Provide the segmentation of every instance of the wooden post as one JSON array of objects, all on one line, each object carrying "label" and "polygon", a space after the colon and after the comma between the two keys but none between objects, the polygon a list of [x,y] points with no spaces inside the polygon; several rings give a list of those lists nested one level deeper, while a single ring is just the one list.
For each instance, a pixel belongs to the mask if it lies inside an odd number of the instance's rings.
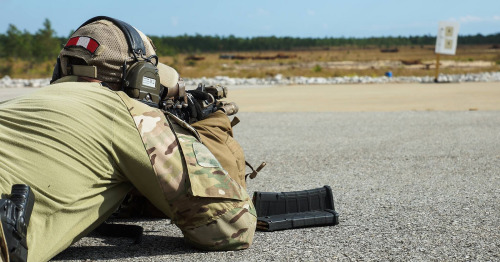
[{"label": "wooden post", "polygon": [[438,83],[439,69],[440,59],[440,55],[438,52],[436,55],[436,64],[435,77],[434,82]]}]

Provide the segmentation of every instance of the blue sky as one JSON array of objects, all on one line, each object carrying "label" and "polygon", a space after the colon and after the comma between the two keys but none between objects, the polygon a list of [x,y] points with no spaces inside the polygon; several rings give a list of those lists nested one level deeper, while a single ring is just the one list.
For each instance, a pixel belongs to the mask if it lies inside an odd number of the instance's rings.
[{"label": "blue sky", "polygon": [[192,35],[196,34],[225,36],[232,35],[243,37],[268,36],[315,37],[359,37],[382,36],[436,35],[439,21],[458,21],[460,25],[460,35],[500,33],[500,0],[416,0],[412,1],[398,0],[355,0],[333,1],[321,0],[316,1],[274,0],[263,1],[259,0],[245,1],[214,0],[196,1],[181,0],[173,1],[147,0],[96,1],[54,0],[47,1],[35,0],[0,0],[0,32],[5,33],[9,24],[14,24],[20,29],[34,33],[41,27],[45,18],[49,18],[58,35],[67,36],[72,29],[76,29],[82,23],[93,16],[104,15],[124,20],[149,35],[163,36]]}]

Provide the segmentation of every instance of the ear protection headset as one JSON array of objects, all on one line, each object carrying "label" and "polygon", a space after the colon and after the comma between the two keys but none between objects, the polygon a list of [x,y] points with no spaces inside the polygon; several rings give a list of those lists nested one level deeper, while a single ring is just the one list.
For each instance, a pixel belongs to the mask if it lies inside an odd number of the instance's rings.
[{"label": "ear protection headset", "polygon": [[[139,33],[134,27],[120,20],[104,16],[98,16],[88,20],[80,26],[77,30],[82,27],[95,21],[102,20],[108,20],[118,27],[123,33],[126,39],[130,51],[134,58],[134,62],[131,66],[127,68],[127,61],[124,61],[122,79],[122,90],[126,92],[130,97],[159,105],[161,99],[166,95],[165,88],[161,85],[157,67],[158,61],[156,54],[146,58],[146,49]],[[62,77],[61,64],[59,56],[52,77],[51,83]],[[84,70],[80,70],[79,67],[72,65],[72,74],[77,75]]]}]

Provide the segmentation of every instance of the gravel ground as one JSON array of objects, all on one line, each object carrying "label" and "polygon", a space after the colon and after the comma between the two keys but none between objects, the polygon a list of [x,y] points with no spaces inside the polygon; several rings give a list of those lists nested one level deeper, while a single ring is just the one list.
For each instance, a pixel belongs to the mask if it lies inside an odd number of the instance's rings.
[{"label": "gravel ground", "polygon": [[248,155],[248,160],[255,165],[265,160],[269,164],[254,180],[248,181],[250,191],[290,191],[310,189],[328,185],[332,187],[337,211],[340,212],[340,225],[331,227],[319,227],[271,232],[257,232],[253,246],[248,250],[232,252],[205,252],[196,250],[184,244],[180,231],[167,221],[147,220],[132,223],[142,225],[145,230],[142,243],[133,245],[132,240],[124,238],[101,238],[94,235],[84,238],[56,257],[54,261],[283,261],[289,260],[322,261],[496,261],[500,260],[500,119],[498,111],[426,112],[404,112],[320,113],[240,113],[239,117],[242,121],[235,129],[236,136]]},{"label": "gravel ground", "polygon": [[[232,78],[225,76],[218,76],[211,78],[204,77],[200,78],[186,78],[184,79],[188,87],[195,88],[200,82],[208,85],[217,84],[234,87],[237,86],[257,86],[280,85],[296,85],[339,84],[352,84],[381,83],[434,83],[434,76],[424,76],[420,77],[412,76],[406,76],[388,77],[384,76],[374,77],[369,76],[319,77],[283,77],[280,73],[274,76],[266,78]],[[483,73],[455,74],[451,75],[445,74],[440,74],[438,78],[439,82],[455,83],[472,82],[500,82],[500,72],[485,72]],[[49,85],[50,78],[32,79],[13,79],[9,76],[5,76],[0,79],[0,88],[11,87],[41,87]]]}]

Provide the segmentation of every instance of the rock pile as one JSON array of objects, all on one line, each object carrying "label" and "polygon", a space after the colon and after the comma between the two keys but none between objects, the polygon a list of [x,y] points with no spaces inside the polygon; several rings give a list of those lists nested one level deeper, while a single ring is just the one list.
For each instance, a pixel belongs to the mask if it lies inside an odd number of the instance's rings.
[{"label": "rock pile", "polygon": [[[429,83],[434,82],[434,77],[427,76],[421,77],[412,76],[390,77],[383,76],[381,77],[359,76],[347,77],[330,77],[326,78],[322,77],[284,77],[279,74],[275,76],[267,78],[231,78],[224,76],[219,76],[212,78],[191,78],[185,79],[187,86],[197,85],[198,83],[213,84],[219,84],[229,86],[236,86],[241,85],[245,86],[262,85],[285,85],[298,84],[302,85],[317,84],[348,84],[371,83]],[[439,82],[496,82],[500,81],[500,72],[453,75],[440,75],[438,79]]]},{"label": "rock pile", "polygon": [[7,75],[0,79],[0,88],[11,87],[42,87],[48,85],[49,85],[50,80],[49,78],[33,79],[12,79]]},{"label": "rock pile", "polygon": [[[185,78],[187,86],[195,86],[199,83],[203,83],[208,85],[213,84],[219,84],[227,86],[257,86],[280,85],[285,85],[298,84],[302,85],[317,84],[348,84],[371,83],[429,83],[434,82],[434,77],[426,76],[421,77],[411,76],[389,77],[385,76],[377,77],[364,76],[340,77],[284,77],[280,74],[267,78],[232,78],[225,76],[218,76],[211,78]],[[451,75],[439,75],[439,82],[500,82],[500,72],[486,72],[486,73]],[[0,88],[11,87],[40,87],[48,85],[50,80],[49,78],[43,79],[13,79],[8,76],[4,76],[0,81]]]}]

